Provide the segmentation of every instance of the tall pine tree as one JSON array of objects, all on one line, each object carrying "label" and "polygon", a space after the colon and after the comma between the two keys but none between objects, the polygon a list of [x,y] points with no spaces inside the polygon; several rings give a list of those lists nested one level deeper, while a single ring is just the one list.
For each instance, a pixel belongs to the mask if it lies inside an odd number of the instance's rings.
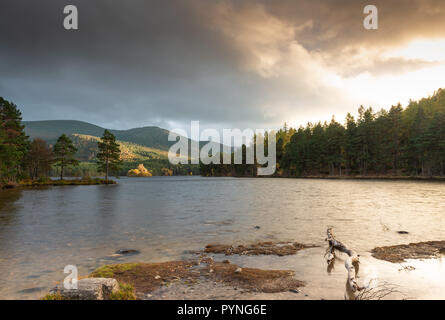
[{"label": "tall pine tree", "polygon": [[99,151],[97,155],[97,161],[99,169],[100,170],[105,173],[105,179],[107,183],[110,172],[117,172],[122,164],[120,157],[120,146],[116,143],[116,139],[114,135],[107,130],[105,130],[103,136],[98,144]]},{"label": "tall pine tree", "polygon": [[59,137],[54,147],[54,161],[56,166],[60,168],[60,179],[63,180],[64,173],[64,169],[68,166],[76,166],[80,163],[74,157],[78,149],[74,146],[72,141],[64,134]]},{"label": "tall pine tree", "polygon": [[15,104],[7,101],[0,97],[0,169],[0,180],[4,182],[7,181],[15,181],[23,177],[25,162],[25,156],[28,151],[30,143],[28,137],[25,133],[24,128],[21,122],[22,120],[21,113]]}]

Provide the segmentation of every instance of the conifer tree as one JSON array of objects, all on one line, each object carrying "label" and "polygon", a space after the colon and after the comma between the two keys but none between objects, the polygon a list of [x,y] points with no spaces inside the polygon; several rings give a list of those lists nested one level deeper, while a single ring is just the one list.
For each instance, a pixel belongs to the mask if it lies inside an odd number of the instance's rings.
[{"label": "conifer tree", "polygon": [[0,97],[0,176],[0,180],[5,181],[15,181],[22,177],[25,163],[25,156],[28,151],[30,143],[28,137],[25,133],[24,128],[21,122],[22,120],[21,113],[15,104],[7,101]]},{"label": "conifer tree", "polygon": [[120,147],[116,140],[115,136],[106,129],[101,139],[98,144],[99,151],[97,155],[97,163],[100,170],[105,173],[105,178],[107,184],[110,172],[117,172],[120,168],[122,164],[120,157]]},{"label": "conifer tree", "polygon": [[74,146],[72,141],[63,133],[58,139],[54,147],[55,165],[60,168],[60,179],[63,180],[64,173],[64,169],[68,166],[76,166],[80,163],[74,157],[78,149]]}]

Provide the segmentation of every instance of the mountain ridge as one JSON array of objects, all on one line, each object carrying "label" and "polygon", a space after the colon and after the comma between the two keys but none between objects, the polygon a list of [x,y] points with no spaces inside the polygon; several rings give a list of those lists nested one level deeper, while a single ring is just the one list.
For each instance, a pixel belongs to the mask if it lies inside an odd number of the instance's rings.
[{"label": "mountain ridge", "polygon": [[[88,122],[76,120],[40,120],[36,121],[22,121],[25,126],[25,131],[32,139],[36,138],[40,138],[51,144],[55,143],[60,135],[65,134],[69,135],[78,134],[100,137],[107,128],[102,127]],[[145,126],[147,127],[132,128],[127,130],[109,129],[108,130],[115,135],[118,140],[139,144],[147,147],[154,148],[166,151],[174,142],[168,140],[169,131],[156,126]]]},{"label": "mountain ridge", "polygon": [[[77,120],[39,120],[37,121],[23,121],[26,133],[31,139],[40,138],[44,140],[50,145],[54,145],[59,137],[63,134],[70,136],[79,135],[94,137],[101,137],[106,128],[88,122]],[[133,128],[127,130],[107,129],[116,136],[116,140],[137,145],[148,148],[155,149],[154,152],[161,154],[169,151],[170,147],[177,141],[168,141],[169,130],[154,126],[147,126],[143,127]],[[208,141],[200,141],[200,147],[208,143]],[[222,145],[218,143],[221,151],[222,151]],[[191,140],[187,138],[189,144]]]}]

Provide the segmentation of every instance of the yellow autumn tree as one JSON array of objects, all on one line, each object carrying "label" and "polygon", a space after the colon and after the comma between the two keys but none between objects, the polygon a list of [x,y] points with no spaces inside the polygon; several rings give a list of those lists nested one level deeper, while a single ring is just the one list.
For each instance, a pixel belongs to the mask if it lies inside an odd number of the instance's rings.
[{"label": "yellow autumn tree", "polygon": [[143,164],[139,164],[137,168],[136,169],[132,169],[128,171],[127,176],[132,177],[150,177],[152,176],[152,172],[146,169]]}]

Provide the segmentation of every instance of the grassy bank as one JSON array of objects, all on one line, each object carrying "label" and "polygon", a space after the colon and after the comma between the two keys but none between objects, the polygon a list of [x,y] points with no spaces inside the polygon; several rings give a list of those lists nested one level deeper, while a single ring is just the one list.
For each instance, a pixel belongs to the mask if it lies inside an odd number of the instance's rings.
[{"label": "grassy bank", "polygon": [[11,189],[23,187],[33,187],[54,186],[69,186],[92,185],[103,185],[108,184],[110,185],[117,184],[117,182],[113,180],[108,180],[108,183],[105,179],[97,178],[90,178],[88,179],[81,179],[59,180],[23,180],[19,182],[11,182],[4,184],[0,185],[0,189]]},{"label": "grassy bank", "polygon": [[112,180],[105,181],[105,179],[97,178],[91,178],[87,179],[81,179],[59,180],[26,180],[19,182],[19,186],[25,187],[46,186],[60,186],[81,185],[95,185],[112,184],[116,184],[116,181]]}]

